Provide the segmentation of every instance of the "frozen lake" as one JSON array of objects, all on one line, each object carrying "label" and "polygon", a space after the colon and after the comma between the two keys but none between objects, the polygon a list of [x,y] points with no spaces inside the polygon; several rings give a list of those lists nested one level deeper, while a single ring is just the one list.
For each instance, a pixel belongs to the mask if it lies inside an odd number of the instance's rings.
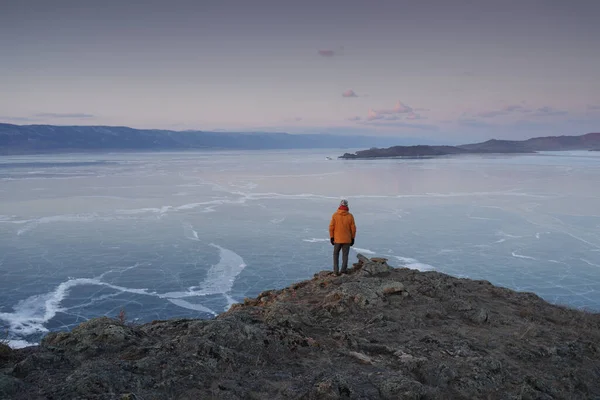
[{"label": "frozen lake", "polygon": [[522,155],[465,156],[420,160],[336,160],[345,150],[291,151],[86,154],[0,157],[0,327],[8,328],[14,346],[37,342],[45,332],[70,329],[88,318],[104,315],[115,317],[124,308],[129,319],[141,322],[174,317],[208,318],[250,295],[312,277],[314,272],[331,268],[331,246],[328,239],[328,223],[342,196],[348,199],[358,227],[356,246],[350,255],[353,263],[356,252],[387,257],[390,265],[438,271],[462,277],[488,280],[497,285],[534,292],[551,302],[600,311],[600,152],[569,152]]}]

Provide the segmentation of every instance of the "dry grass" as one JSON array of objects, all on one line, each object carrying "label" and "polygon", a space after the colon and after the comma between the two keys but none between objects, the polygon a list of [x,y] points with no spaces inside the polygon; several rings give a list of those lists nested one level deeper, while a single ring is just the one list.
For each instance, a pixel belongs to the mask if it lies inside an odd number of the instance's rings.
[{"label": "dry grass", "polygon": [[124,325],[126,323],[127,319],[126,312],[124,308],[122,308],[116,318],[120,323]]}]

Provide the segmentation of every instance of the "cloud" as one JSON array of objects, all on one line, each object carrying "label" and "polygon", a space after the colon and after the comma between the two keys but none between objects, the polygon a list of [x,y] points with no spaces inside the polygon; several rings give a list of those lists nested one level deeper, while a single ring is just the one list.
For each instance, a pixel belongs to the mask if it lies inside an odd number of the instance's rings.
[{"label": "cloud", "polygon": [[362,118],[359,116],[353,116],[355,117],[351,117],[346,120],[350,121],[360,121]]},{"label": "cloud", "polygon": [[427,118],[423,117],[419,114],[412,112],[410,112],[406,117],[407,120],[414,120],[425,119]]},{"label": "cloud", "polygon": [[510,114],[508,112],[500,110],[495,110],[497,111],[489,111],[478,113],[477,116],[483,118],[493,118],[498,116]]},{"label": "cloud", "polygon": [[532,110],[525,107],[521,105],[508,105],[508,106],[501,108],[503,109],[487,111],[478,113],[477,116],[483,118],[494,118],[494,117],[506,115],[518,113],[528,113],[532,111]]},{"label": "cloud", "polygon": [[342,93],[342,97],[348,98],[355,97],[359,97],[352,89],[348,89]]},{"label": "cloud", "polygon": [[594,111],[600,110],[600,105],[588,105],[587,108],[587,110]]},{"label": "cloud", "polygon": [[497,125],[482,121],[477,120],[472,118],[467,118],[463,119],[460,119],[456,122],[461,126],[466,127],[481,128],[485,128],[496,127]]},{"label": "cloud", "polygon": [[531,115],[535,116],[539,116],[543,117],[547,116],[566,115],[568,114],[568,111],[554,109],[554,108],[548,106],[544,106],[544,107],[539,108]]},{"label": "cloud", "polygon": [[537,117],[541,117],[563,115],[567,115],[568,111],[563,110],[559,110],[549,106],[545,106],[535,109],[526,107],[522,105],[508,105],[508,106],[495,110],[491,110],[477,113],[473,116],[480,118],[494,118],[500,116],[504,116],[522,114],[527,114],[527,116]]},{"label": "cloud", "polygon": [[283,121],[289,123],[294,122],[299,122],[303,120],[303,118],[301,117],[295,117],[291,118],[288,118]]},{"label": "cloud", "polygon": [[317,51],[317,54],[323,57],[330,57],[343,55],[344,49],[343,45],[338,48],[340,49],[335,50],[331,49],[321,49]]},{"label": "cloud", "polygon": [[504,108],[505,111],[510,112],[530,112],[531,110],[521,105],[509,105]]},{"label": "cloud", "polygon": [[403,121],[396,117],[393,117],[396,119],[382,119],[362,121],[358,122],[358,124],[371,126],[386,127],[406,128],[410,128],[418,130],[439,130],[438,126],[430,124],[411,123]]},{"label": "cloud", "polygon": [[322,49],[324,50],[318,50],[318,55],[325,57],[332,57],[337,54],[336,53],[334,50],[326,49]]},{"label": "cloud", "polygon": [[14,123],[32,122],[36,122],[40,120],[35,118],[25,117],[14,117],[4,116],[0,116],[0,121],[6,121]]},{"label": "cloud", "polygon": [[404,104],[400,101],[398,101],[394,107],[393,112],[396,113],[410,113],[414,110],[412,108]]},{"label": "cloud", "polygon": [[[368,121],[383,119],[388,120],[396,120],[400,119],[399,115],[407,114],[407,119],[417,119],[414,112],[412,107],[406,105],[400,101],[397,101],[395,105],[392,109],[378,109],[380,110],[369,109],[367,116]],[[408,117],[412,116],[412,118]]]},{"label": "cloud", "polygon": [[46,118],[95,118],[95,116],[91,114],[81,113],[39,113],[34,115],[35,117]]},{"label": "cloud", "polygon": [[367,120],[370,121],[379,119],[383,119],[381,118],[385,117],[378,112],[372,109],[369,109],[367,116]]}]

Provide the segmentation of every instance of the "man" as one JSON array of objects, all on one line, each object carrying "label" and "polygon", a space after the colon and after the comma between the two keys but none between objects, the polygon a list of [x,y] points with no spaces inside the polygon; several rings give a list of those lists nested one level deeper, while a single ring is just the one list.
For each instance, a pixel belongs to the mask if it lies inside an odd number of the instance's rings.
[{"label": "man", "polygon": [[353,215],[349,212],[348,201],[345,199],[341,201],[337,211],[333,214],[329,225],[330,241],[334,247],[333,256],[333,269],[336,276],[340,274],[339,267],[339,257],[340,249],[342,252],[342,266],[341,273],[347,273],[349,249],[354,245],[356,233],[356,227]]}]

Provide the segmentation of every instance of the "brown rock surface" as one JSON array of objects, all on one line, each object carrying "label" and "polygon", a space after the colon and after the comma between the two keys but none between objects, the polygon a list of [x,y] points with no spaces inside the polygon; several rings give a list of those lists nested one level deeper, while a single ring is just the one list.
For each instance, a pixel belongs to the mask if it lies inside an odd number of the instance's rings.
[{"label": "brown rock surface", "polygon": [[0,357],[0,398],[25,399],[438,399],[600,399],[600,315],[550,305],[535,295],[496,287],[488,282],[454,278],[440,273],[390,268],[385,261],[362,258],[348,274],[336,277],[327,272],[317,273],[312,280],[297,283],[285,289],[265,291],[255,299],[248,299],[212,320],[177,319],[132,326],[104,317],[85,322],[70,332],[52,333],[46,336],[39,347],[4,352]]}]

